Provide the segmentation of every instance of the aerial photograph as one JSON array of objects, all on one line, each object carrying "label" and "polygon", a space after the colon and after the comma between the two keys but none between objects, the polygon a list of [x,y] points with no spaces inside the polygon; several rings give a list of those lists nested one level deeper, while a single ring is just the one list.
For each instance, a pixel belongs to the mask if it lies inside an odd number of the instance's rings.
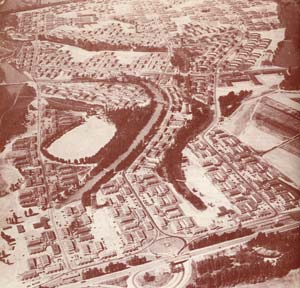
[{"label": "aerial photograph", "polygon": [[0,0],[0,288],[9,288],[300,288],[300,0]]}]

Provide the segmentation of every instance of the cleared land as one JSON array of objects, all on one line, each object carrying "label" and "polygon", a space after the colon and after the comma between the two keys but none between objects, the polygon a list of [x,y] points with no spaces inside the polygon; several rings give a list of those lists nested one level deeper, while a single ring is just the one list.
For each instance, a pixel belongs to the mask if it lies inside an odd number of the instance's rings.
[{"label": "cleared land", "polygon": [[185,201],[181,205],[187,216],[192,216],[200,227],[208,227],[213,224],[224,226],[231,226],[227,222],[225,218],[218,218],[219,207],[223,206],[229,209],[235,209],[230,202],[223,193],[216,188],[205,174],[205,169],[201,165],[197,163],[197,159],[188,148],[183,151],[183,155],[189,159],[190,163],[183,169],[186,179],[186,185],[193,191],[197,191],[194,193],[198,196],[201,195],[200,197],[207,207],[204,211],[200,211],[196,209],[190,205]]},{"label": "cleared land", "polygon": [[300,187],[300,173],[299,175],[300,167],[300,158],[293,154],[283,149],[279,148],[276,149],[264,155],[264,158],[277,168],[285,175],[288,177],[295,183]]},{"label": "cleared land", "polygon": [[51,154],[55,156],[66,160],[70,159],[71,160],[79,159],[79,158],[92,156],[98,152],[105,144],[107,144],[114,135],[116,131],[116,129],[114,125],[102,119],[100,119],[95,116],[90,118],[83,124],[73,129],[65,134],[53,143],[48,149]]}]

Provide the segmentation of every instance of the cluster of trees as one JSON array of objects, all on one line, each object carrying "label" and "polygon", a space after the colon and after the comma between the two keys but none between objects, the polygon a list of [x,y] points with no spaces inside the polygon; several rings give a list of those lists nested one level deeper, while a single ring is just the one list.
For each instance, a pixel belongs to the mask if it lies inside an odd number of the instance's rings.
[{"label": "cluster of trees", "polygon": [[90,51],[101,51],[105,50],[114,51],[126,51],[149,52],[164,52],[168,51],[166,47],[144,46],[139,45],[139,46],[132,45],[118,44],[112,44],[107,42],[99,41],[95,41],[87,39],[82,39],[62,38],[54,36],[44,35],[39,35],[38,39],[42,41],[45,40],[58,43],[67,44],[73,46],[77,46],[83,49]]},{"label": "cluster of trees", "polygon": [[191,140],[208,126],[212,119],[212,115],[211,111],[208,107],[201,104],[193,100],[192,105],[192,119],[187,122],[186,126],[181,128],[178,132],[174,140],[174,144],[166,151],[165,156],[159,169],[159,173],[164,177],[168,179],[168,181],[172,183],[175,189],[180,193],[194,206],[198,209],[205,209],[206,207],[200,198],[191,192],[185,184],[185,177],[182,170],[181,166],[183,161],[182,151]]},{"label": "cluster of trees", "polygon": [[281,23],[284,28],[285,26],[285,38],[283,41],[279,42],[277,47],[272,61],[275,66],[282,66],[284,67],[295,66],[293,67],[300,66],[300,21],[299,17],[300,9],[300,1],[293,1],[277,0],[278,4],[278,16]]},{"label": "cluster of trees", "polygon": [[284,80],[280,83],[280,87],[281,89],[290,90],[300,90],[300,67],[296,67],[298,68],[289,68],[287,72],[284,75]]},{"label": "cluster of trees", "polygon": [[130,259],[127,262],[127,264],[131,266],[135,266],[143,264],[147,262],[147,258],[145,257],[140,257],[136,255],[134,256]]},{"label": "cluster of trees", "polygon": [[90,189],[84,193],[83,194],[81,199],[83,206],[91,206],[91,197],[90,197],[92,193],[94,193],[98,191],[101,185],[109,181],[115,174],[116,173],[112,171],[108,171],[105,175],[92,186],[91,189]]},{"label": "cluster of trees", "polygon": [[101,268],[93,267],[95,268],[90,268],[87,270],[83,272],[82,271],[82,276],[84,280],[92,278],[101,276],[105,274],[105,273]]},{"label": "cluster of trees", "polygon": [[155,279],[155,275],[153,275],[148,272],[146,272],[143,277],[145,282],[153,282]]},{"label": "cluster of trees", "polygon": [[[258,246],[263,247],[269,250],[279,251],[277,252],[285,253],[296,248],[300,248],[300,234],[299,230],[294,230],[284,233],[269,233],[267,234],[263,233],[259,233],[256,238],[255,238],[248,242],[249,247],[253,247]],[[300,262],[300,257],[299,260]]]},{"label": "cluster of trees", "polygon": [[121,262],[118,262],[114,263],[110,262],[104,269],[104,270],[100,268],[94,267],[95,268],[90,268],[82,273],[82,276],[84,280],[100,276],[106,274],[108,274],[123,270],[127,268],[127,265]]},{"label": "cluster of trees", "polygon": [[229,116],[240,106],[243,99],[251,95],[252,94],[252,90],[248,91],[249,90],[242,90],[238,93],[240,94],[236,94],[232,91],[228,93],[228,94],[224,96],[220,96],[219,99],[220,107],[222,116],[228,117]]},{"label": "cluster of trees", "polygon": [[98,111],[102,109],[101,105],[94,104],[90,104],[82,101],[70,99],[62,99],[53,97],[49,97],[50,98],[47,98],[48,105],[47,103],[47,108],[59,110],[64,111],[69,111],[69,110],[73,111],[86,112],[92,114],[93,111]]},{"label": "cluster of trees", "polygon": [[190,61],[191,56],[192,56],[190,51],[186,49],[179,49],[175,50],[173,55],[170,60],[171,64],[176,67],[182,72],[184,72],[188,71],[190,64],[189,65]]},{"label": "cluster of trees", "polygon": [[125,152],[134,140],[140,131],[146,124],[149,120],[155,109],[156,104],[153,100],[151,104],[145,107],[127,108],[112,110],[108,111],[107,114],[108,118],[114,123],[117,129],[116,133],[112,139],[94,155],[90,157],[86,157],[84,163],[97,163],[97,165],[91,172],[92,175],[96,175],[104,168],[111,164],[112,160],[117,158],[120,155]]},{"label": "cluster of trees", "polygon": [[226,241],[246,236],[252,234],[253,232],[251,229],[247,228],[239,228],[238,230],[231,232],[226,232],[220,235],[216,234],[209,235],[208,237],[198,240],[191,242],[188,246],[189,249],[192,250],[212,245]]},{"label": "cluster of trees", "polygon": [[[5,87],[1,86],[0,89],[0,117],[2,117],[2,121],[0,124],[1,128],[0,139],[0,152],[5,148],[6,142],[14,136],[26,132],[26,116],[28,109],[29,104],[33,101],[36,94],[34,88],[26,84],[22,88],[19,93],[19,96],[15,104],[14,101],[17,95],[9,93]],[[10,109],[9,113],[3,114],[9,109]],[[14,104],[13,108],[11,106]]]},{"label": "cluster of trees", "polygon": [[293,40],[293,41],[300,49],[300,18],[299,20],[300,5],[299,1],[293,1],[277,0],[278,4],[278,9],[279,19],[280,21],[286,29],[285,30],[285,39]]},{"label": "cluster of trees", "polygon": [[[194,283],[189,284],[187,288],[205,287],[209,288],[234,286],[240,283],[254,283],[261,282],[276,277],[280,278],[288,274],[289,270],[300,268],[300,251],[299,247],[300,239],[300,234],[298,229],[282,234],[278,233],[274,234],[259,234],[256,239],[251,240],[248,247],[240,250],[235,256],[218,256],[203,260],[195,263],[196,278]],[[259,255],[251,248],[253,245],[265,247],[282,252],[273,264],[263,257]]]},{"label": "cluster of trees", "polygon": [[[4,86],[0,86],[0,96],[1,94],[0,101],[0,118],[3,117],[4,119],[3,115],[9,108],[13,103],[16,96],[9,93],[8,89]],[[5,132],[5,127],[3,127],[7,125],[3,125],[3,121],[1,122],[0,123],[0,127],[1,131],[0,136],[0,152],[2,151],[9,137],[8,132],[9,134],[9,131]],[[1,79],[0,81],[1,83]]]},{"label": "cluster of trees", "polygon": [[0,67],[0,83],[4,81],[5,79],[5,74],[4,70]]}]

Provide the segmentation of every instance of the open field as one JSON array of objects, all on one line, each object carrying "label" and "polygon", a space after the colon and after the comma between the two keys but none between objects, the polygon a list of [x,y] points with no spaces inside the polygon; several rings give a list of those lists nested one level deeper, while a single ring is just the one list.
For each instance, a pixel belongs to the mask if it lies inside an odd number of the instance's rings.
[{"label": "open field", "polygon": [[289,93],[282,91],[278,93],[277,93],[269,97],[275,100],[281,104],[293,109],[300,111],[300,103],[296,101],[298,100],[299,102],[300,98],[300,92],[296,93]]},{"label": "open field", "polygon": [[264,158],[278,169],[300,187],[300,158],[293,154],[281,148],[278,148],[264,155]]},{"label": "open field", "polygon": [[198,164],[196,158],[189,149],[185,149],[182,154],[189,159],[190,163],[184,168],[184,172],[186,179],[186,183],[189,188],[194,191],[198,191],[194,194],[200,195],[201,200],[204,202],[207,207],[204,211],[200,211],[195,208],[191,205],[189,205],[185,200],[181,205],[187,216],[192,216],[200,227],[208,227],[214,224],[221,226],[231,226],[224,218],[218,218],[219,207],[223,206],[229,209],[234,209],[234,207],[223,193],[216,188],[205,174],[205,169]]},{"label": "open field", "polygon": [[285,34],[285,28],[280,28],[278,29],[274,29],[267,31],[260,31],[260,34],[262,38],[267,38],[272,40],[268,48],[269,49],[273,51],[275,51],[277,47],[279,42],[284,40]]},{"label": "open field", "polygon": [[276,133],[271,129],[267,128],[255,121],[255,117],[257,108],[261,105],[259,99],[254,99],[244,103],[228,118],[222,123],[222,127],[230,133],[234,135],[257,151],[265,151],[281,143],[285,138],[280,134]]},{"label": "open field", "polygon": [[105,144],[107,144],[114,135],[116,131],[116,129],[114,125],[102,119],[100,119],[95,116],[90,118],[83,124],[73,129],[65,134],[48,147],[49,152],[53,155],[60,158],[73,160],[86,157],[92,156],[98,152]]},{"label": "open field", "polygon": [[254,76],[264,85],[268,85],[266,86],[272,87],[274,85],[279,85],[282,81],[284,78],[284,76],[280,74],[273,73],[271,74],[263,74]]},{"label": "open field", "polygon": [[257,100],[252,100],[254,101],[248,101],[243,104],[229,117],[222,123],[223,128],[236,136],[239,136],[244,130],[246,126],[251,119],[257,104]]},{"label": "open field", "polygon": [[254,121],[251,121],[245,128],[245,130],[241,133],[239,139],[243,142],[249,145],[254,149],[257,151],[265,151],[281,143],[283,139],[265,131],[259,128],[259,127],[255,125]]}]

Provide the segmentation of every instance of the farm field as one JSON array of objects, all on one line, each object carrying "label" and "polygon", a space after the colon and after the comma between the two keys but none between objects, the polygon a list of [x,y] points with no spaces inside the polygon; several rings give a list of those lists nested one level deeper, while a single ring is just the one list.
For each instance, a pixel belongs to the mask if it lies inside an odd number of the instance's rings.
[{"label": "farm field", "polygon": [[251,122],[247,124],[244,131],[240,134],[240,140],[245,143],[249,145],[254,149],[257,151],[265,151],[281,143],[283,139],[277,136],[262,130],[257,126],[256,126],[254,121],[251,121]]},{"label": "farm field", "polygon": [[[78,159],[84,157],[92,156],[102,148],[106,144],[107,144],[114,135],[116,131],[116,129],[114,125],[102,119],[100,119],[95,116],[90,118],[83,124],[73,129],[65,134],[53,143],[52,143],[48,149],[51,154],[57,157],[67,160],[69,159],[72,160]],[[72,149],[68,148],[72,147]]]},{"label": "farm field", "polygon": [[282,146],[283,149],[297,156],[298,157],[300,157],[300,140],[299,142],[300,137],[299,135],[299,137],[292,141]]},{"label": "farm field", "polygon": [[271,151],[263,156],[267,161],[279,170],[285,175],[291,179],[299,188],[300,185],[300,173],[299,175],[300,167],[300,158],[293,154],[281,148],[277,148],[277,149]]}]

